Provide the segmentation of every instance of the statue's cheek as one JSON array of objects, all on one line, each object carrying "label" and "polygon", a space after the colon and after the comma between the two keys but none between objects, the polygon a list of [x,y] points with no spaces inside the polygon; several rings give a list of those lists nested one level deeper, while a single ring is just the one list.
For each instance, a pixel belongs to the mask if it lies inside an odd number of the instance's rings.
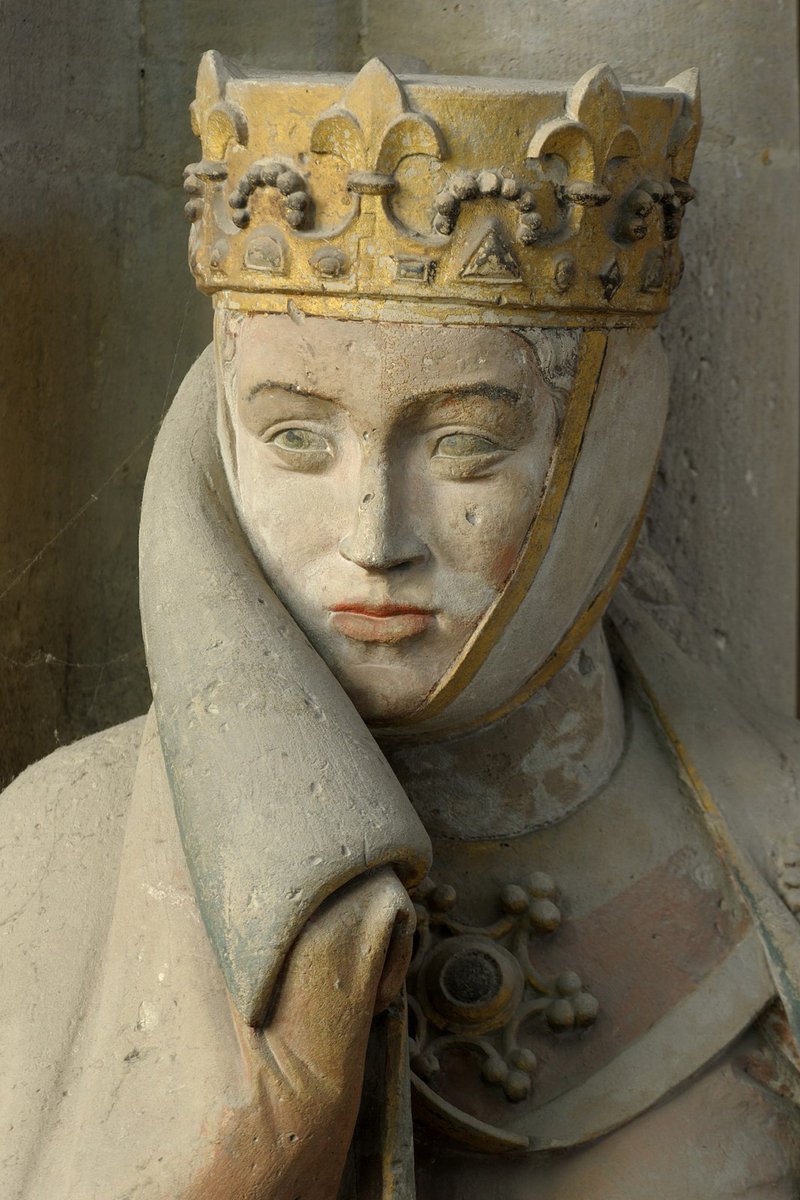
[{"label": "statue's cheek", "polygon": [[472,483],[440,485],[428,506],[428,539],[434,556],[440,564],[471,572],[495,590],[499,590],[505,582],[524,544],[537,510],[541,488],[538,480],[525,471],[515,470],[505,475]]}]

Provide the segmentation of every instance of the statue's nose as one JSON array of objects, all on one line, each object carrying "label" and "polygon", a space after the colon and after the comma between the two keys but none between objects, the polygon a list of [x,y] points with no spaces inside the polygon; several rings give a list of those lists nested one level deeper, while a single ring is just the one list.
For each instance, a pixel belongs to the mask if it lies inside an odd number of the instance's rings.
[{"label": "statue's nose", "polygon": [[390,464],[382,463],[363,473],[351,526],[339,544],[339,551],[345,559],[369,571],[386,571],[425,562],[429,555],[427,546],[411,527],[407,505],[398,493],[400,481],[392,478],[393,473]]}]

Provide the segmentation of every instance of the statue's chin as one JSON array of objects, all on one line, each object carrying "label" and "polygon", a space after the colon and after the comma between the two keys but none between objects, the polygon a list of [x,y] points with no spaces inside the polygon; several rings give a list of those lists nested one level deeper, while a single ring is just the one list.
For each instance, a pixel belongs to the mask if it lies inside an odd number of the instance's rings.
[{"label": "statue's chin", "polygon": [[374,663],[350,668],[343,672],[334,668],[334,672],[364,721],[368,723],[399,721],[416,711],[425,701],[436,680],[420,679],[419,674],[407,666]]}]

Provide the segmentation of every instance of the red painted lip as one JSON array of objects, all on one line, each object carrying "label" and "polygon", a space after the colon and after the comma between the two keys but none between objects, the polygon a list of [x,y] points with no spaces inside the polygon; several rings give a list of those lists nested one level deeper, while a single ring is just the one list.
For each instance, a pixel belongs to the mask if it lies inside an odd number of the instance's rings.
[{"label": "red painted lip", "polygon": [[353,602],[330,606],[330,622],[338,632],[355,641],[392,644],[423,633],[434,621],[434,611],[416,606],[395,604],[369,604]]},{"label": "red painted lip", "polygon": [[331,606],[330,611],[335,612],[352,613],[374,618],[382,618],[408,614],[412,615],[427,616],[432,615],[433,610],[415,606],[392,604],[371,605],[360,603],[343,603]]}]

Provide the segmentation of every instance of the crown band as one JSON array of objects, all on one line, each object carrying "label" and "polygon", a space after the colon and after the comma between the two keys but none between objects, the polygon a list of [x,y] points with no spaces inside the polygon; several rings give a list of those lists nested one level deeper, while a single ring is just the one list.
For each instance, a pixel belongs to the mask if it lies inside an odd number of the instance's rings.
[{"label": "crown band", "polygon": [[283,313],[293,300],[304,312],[341,318],[515,325],[609,327],[654,324],[681,276],[681,257],[677,242],[683,212],[694,193],[687,181],[701,125],[696,72],[687,72],[662,88],[623,90],[608,67],[596,67],[574,85],[424,77],[400,81],[376,58],[355,77],[245,75],[212,51],[201,62],[192,116],[204,158],[186,169],[187,214],[192,222],[190,261],[199,286],[225,308]]}]

